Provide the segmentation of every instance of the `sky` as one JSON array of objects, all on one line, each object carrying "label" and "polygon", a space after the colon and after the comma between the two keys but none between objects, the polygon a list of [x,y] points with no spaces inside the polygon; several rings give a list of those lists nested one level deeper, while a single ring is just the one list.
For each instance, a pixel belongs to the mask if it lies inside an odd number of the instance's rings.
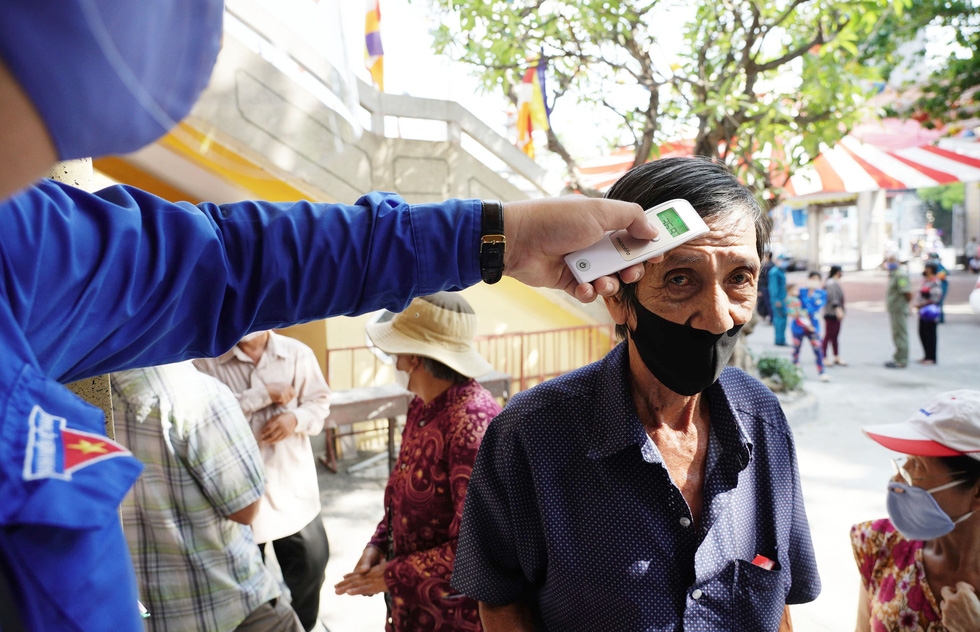
[{"label": "sky", "polygon": [[[506,122],[506,102],[501,94],[487,95],[480,92],[478,81],[470,75],[466,67],[434,53],[430,31],[438,24],[429,14],[429,0],[381,0],[381,35],[385,53],[385,91],[394,94],[408,94],[414,96],[457,101],[497,131],[504,131]],[[358,0],[341,0],[346,33],[354,34],[347,43],[348,55],[358,76],[369,83],[370,77],[363,63],[364,4]]]},{"label": "sky", "polygon": [[[438,17],[431,15],[430,0],[381,0],[381,30],[385,56],[385,92],[456,101],[501,135],[508,135],[508,103],[501,93],[485,93],[467,65],[454,62],[433,52],[431,31],[437,24]],[[563,142],[577,158],[593,157],[607,152],[608,140],[602,136],[614,123],[611,114],[594,112],[572,104],[568,98],[552,114],[552,124],[557,132],[575,130],[574,134],[562,134]],[[348,56],[358,76],[369,83],[370,77],[363,65],[364,5],[361,0],[331,0],[340,2],[346,33],[355,35],[347,40]],[[559,157],[546,151],[538,151],[537,162],[550,171],[564,172],[564,164]],[[609,116],[608,125],[582,125],[583,120],[592,121]]]}]

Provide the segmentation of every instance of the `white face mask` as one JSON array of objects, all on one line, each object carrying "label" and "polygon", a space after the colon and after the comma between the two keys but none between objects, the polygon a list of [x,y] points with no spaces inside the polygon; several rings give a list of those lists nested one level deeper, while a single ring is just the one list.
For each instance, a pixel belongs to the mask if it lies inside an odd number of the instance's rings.
[{"label": "white face mask", "polygon": [[405,390],[409,390],[408,388],[410,377],[410,373],[399,369],[395,369],[395,381],[398,386]]}]

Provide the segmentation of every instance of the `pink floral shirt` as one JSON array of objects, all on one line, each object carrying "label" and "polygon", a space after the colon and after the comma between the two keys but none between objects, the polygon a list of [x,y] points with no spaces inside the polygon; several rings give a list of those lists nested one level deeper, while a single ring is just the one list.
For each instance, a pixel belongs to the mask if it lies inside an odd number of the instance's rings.
[{"label": "pink floral shirt", "polygon": [[870,598],[871,632],[946,632],[940,620],[938,604],[926,580],[922,554],[924,542],[907,540],[894,527],[888,518],[855,524],[851,530],[851,542],[861,578]]},{"label": "pink floral shirt", "polygon": [[450,586],[465,495],[478,449],[488,425],[501,409],[491,394],[473,379],[451,387],[427,405],[418,396],[410,404],[398,459],[385,490],[386,517],[381,521],[370,543],[379,548],[389,557],[385,578],[390,596],[392,622],[386,628],[399,632],[477,632],[482,631],[476,601],[459,593]]}]

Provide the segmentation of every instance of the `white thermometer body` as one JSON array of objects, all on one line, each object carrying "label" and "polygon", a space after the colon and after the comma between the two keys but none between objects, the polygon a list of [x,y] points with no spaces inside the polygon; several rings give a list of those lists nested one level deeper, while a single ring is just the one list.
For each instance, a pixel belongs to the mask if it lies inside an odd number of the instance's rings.
[{"label": "white thermometer body", "polygon": [[566,263],[579,283],[591,282],[601,276],[613,274],[629,266],[662,254],[684,243],[709,232],[708,227],[688,201],[681,199],[674,199],[644,211],[659,230],[659,236],[652,241],[632,238],[625,230],[611,231],[593,245],[565,256]]}]

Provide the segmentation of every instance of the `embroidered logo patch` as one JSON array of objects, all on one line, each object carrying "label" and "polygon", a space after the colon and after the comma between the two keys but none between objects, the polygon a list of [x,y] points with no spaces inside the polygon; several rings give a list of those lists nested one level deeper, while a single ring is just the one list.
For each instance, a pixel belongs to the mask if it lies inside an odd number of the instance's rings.
[{"label": "embroidered logo patch", "polygon": [[104,436],[92,433],[67,428],[66,418],[49,414],[36,404],[29,415],[29,434],[26,450],[23,474],[24,480],[35,480],[49,478],[69,481],[74,471],[113,457],[131,455],[127,449]]}]

